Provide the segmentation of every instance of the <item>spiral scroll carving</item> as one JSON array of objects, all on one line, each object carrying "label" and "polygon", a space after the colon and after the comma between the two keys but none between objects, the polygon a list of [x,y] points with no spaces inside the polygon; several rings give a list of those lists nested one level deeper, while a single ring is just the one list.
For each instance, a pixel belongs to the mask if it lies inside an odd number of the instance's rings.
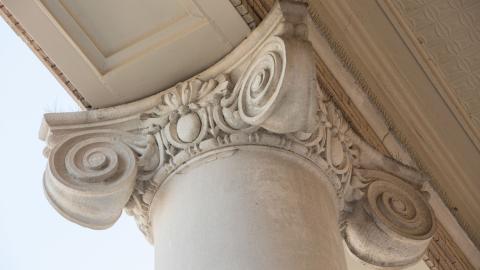
[{"label": "spiral scroll carving", "polygon": [[398,184],[393,184],[387,181],[376,181],[369,186],[367,193],[368,206],[372,215],[376,219],[379,226],[385,226],[385,230],[389,229],[405,237],[419,240],[431,238],[433,232],[433,226],[434,218],[430,208],[423,198],[409,186]]},{"label": "spiral scroll carving", "polygon": [[256,58],[243,75],[241,79],[237,84],[237,87],[240,87],[239,106],[239,111],[241,116],[244,121],[252,125],[259,125],[265,121],[270,115],[278,101],[284,93],[285,89],[281,87],[285,70],[285,49],[282,41],[274,38],[265,45],[260,52],[260,57]]},{"label": "spiral scroll carving", "polygon": [[315,73],[311,44],[303,39],[286,39],[275,36],[268,39],[258,51],[246,70],[238,81],[235,87],[239,93],[238,104],[239,114],[242,120],[252,126],[260,126],[269,131],[284,134],[295,132],[312,132],[316,125],[316,112],[318,107],[315,95],[317,86],[314,79]]},{"label": "spiral scroll carving", "polygon": [[132,149],[135,145],[135,139],[130,135],[115,131],[93,131],[78,133],[68,137],[54,147],[50,153],[48,167],[44,179],[45,190],[50,201],[58,211],[66,217],[81,225],[97,229],[108,227],[116,221],[134,188],[137,171],[137,164],[136,154]]},{"label": "spiral scroll carving", "polygon": [[346,220],[346,225],[344,231],[345,240],[351,251],[358,257],[364,261],[375,266],[400,267],[411,264],[419,260],[426,250],[436,228],[435,219],[433,212],[422,193],[399,178],[381,171],[373,171],[363,170],[364,178],[370,182],[366,188],[364,197]]}]

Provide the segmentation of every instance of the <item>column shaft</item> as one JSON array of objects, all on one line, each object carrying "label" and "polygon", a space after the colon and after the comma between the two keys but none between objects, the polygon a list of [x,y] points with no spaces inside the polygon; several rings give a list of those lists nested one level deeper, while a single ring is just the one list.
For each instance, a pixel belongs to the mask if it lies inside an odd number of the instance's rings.
[{"label": "column shaft", "polygon": [[322,269],[335,270],[346,269],[342,244],[337,222],[337,211],[334,201],[334,192],[319,168],[294,154],[277,150],[252,146],[239,149],[222,150],[216,154],[211,154],[186,166],[165,182],[157,193],[152,208],[152,217],[155,247],[156,269],[183,270],[191,269],[200,270],[257,270],[315,270]]}]

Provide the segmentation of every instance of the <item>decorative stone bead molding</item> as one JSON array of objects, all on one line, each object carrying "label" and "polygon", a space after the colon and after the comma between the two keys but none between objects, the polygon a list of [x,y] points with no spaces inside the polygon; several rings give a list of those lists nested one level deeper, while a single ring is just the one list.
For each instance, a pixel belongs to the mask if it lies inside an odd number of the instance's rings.
[{"label": "decorative stone bead molding", "polygon": [[231,3],[249,26],[252,30],[253,29],[257,26],[260,21],[260,20],[257,15],[253,12],[249,5],[246,2],[246,0],[230,0]]},{"label": "decorative stone bead molding", "polygon": [[228,147],[241,151],[243,147],[260,146],[264,148],[281,149],[310,163],[326,174],[336,194],[339,217],[339,227],[350,250],[363,261],[379,267],[401,267],[415,262],[422,257],[435,229],[435,219],[421,189],[426,180],[421,173],[381,154],[366,143],[352,131],[342,114],[323,92],[316,79],[312,46],[308,39],[307,13],[306,4],[301,1],[280,1],[250,37],[221,61],[197,76],[149,98],[117,107],[83,112],[45,115],[42,136],[47,142],[48,164],[44,180],[47,197],[57,210],[67,218],[81,225],[97,229],[111,226],[123,210],[135,217],[141,230],[151,242],[150,207],[159,187],[183,165],[195,163],[200,166],[205,153]]}]

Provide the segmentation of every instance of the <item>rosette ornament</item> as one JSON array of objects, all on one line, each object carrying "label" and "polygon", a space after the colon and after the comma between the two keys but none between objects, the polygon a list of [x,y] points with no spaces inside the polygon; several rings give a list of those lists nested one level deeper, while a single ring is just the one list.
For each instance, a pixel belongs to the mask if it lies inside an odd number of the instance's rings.
[{"label": "rosette ornament", "polygon": [[239,88],[239,113],[242,120],[253,126],[260,126],[272,132],[283,134],[300,131],[313,131],[314,124],[317,107],[315,95],[316,88],[315,73],[311,43],[302,39],[279,38],[275,36],[270,38],[264,43],[235,86]]},{"label": "rosette ornament", "polygon": [[434,213],[421,192],[397,177],[380,171],[363,171],[364,177],[371,182],[366,188],[366,194],[346,219],[344,234],[347,245],[356,256],[367,263],[380,267],[390,267],[394,268],[407,266],[416,262],[422,257],[430,242],[436,227]]},{"label": "rosette ornament", "polygon": [[111,130],[95,130],[76,133],[67,137],[51,150],[48,160],[48,166],[44,176],[44,187],[48,199],[58,212],[68,219],[83,226],[95,229],[102,229],[110,227],[118,219],[134,188],[137,172],[137,154],[132,150],[139,139],[127,133]]}]

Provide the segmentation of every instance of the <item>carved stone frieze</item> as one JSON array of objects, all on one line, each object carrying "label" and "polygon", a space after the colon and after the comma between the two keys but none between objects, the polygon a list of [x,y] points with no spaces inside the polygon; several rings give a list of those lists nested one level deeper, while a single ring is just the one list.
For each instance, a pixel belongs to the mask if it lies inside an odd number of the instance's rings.
[{"label": "carved stone frieze", "polygon": [[420,188],[426,180],[421,173],[381,154],[356,135],[335,105],[324,93],[316,79],[313,52],[307,34],[307,5],[301,1],[281,1],[250,37],[221,62],[194,78],[178,84],[174,87],[142,101],[113,108],[79,113],[46,115],[45,134],[48,145],[46,153],[50,158],[44,180],[47,195],[52,203],[63,215],[79,224],[95,228],[103,228],[112,224],[120,214],[122,208],[135,217],[142,232],[151,240],[150,207],[158,188],[183,165],[206,153],[226,147],[234,147],[240,151],[246,145],[282,149],[314,165],[326,174],[336,193],[340,226],[348,246],[360,259],[377,266],[402,266],[410,264],[421,258],[435,229],[435,220]]}]

